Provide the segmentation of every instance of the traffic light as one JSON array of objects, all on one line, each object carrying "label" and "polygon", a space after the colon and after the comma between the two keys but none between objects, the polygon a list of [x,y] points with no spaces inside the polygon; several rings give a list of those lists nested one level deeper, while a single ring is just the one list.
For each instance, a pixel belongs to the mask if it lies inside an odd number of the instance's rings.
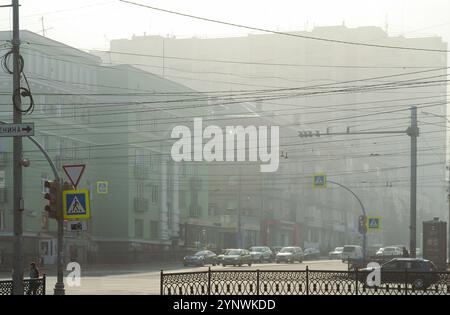
[{"label": "traffic light", "polygon": [[320,137],[320,131],[316,130],[315,132],[313,131],[298,131],[299,138],[300,137],[311,137],[315,136]]},{"label": "traffic light", "polygon": [[45,206],[45,211],[47,211],[49,216],[49,218],[58,219],[61,215],[62,210],[61,207],[61,192],[60,185],[58,180],[53,180],[55,181],[45,181],[44,183],[44,187],[49,189],[48,193],[45,194],[44,198],[48,200],[49,201],[48,205]]},{"label": "traffic light", "polygon": [[359,222],[358,227],[360,235],[361,234],[366,234],[367,230],[367,217],[364,215],[360,215],[359,218]]}]

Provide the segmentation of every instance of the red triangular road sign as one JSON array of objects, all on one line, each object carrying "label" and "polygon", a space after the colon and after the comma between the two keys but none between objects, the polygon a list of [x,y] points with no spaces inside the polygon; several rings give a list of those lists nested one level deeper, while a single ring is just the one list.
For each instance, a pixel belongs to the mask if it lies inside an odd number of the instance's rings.
[{"label": "red triangular road sign", "polygon": [[83,164],[79,164],[77,165],[64,165],[63,168],[65,172],[72,184],[76,188],[85,169],[85,165]]}]

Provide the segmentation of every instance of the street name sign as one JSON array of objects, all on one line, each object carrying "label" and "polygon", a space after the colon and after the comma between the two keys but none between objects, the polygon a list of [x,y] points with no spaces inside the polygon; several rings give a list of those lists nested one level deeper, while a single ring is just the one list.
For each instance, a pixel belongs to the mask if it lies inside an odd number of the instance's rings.
[{"label": "street name sign", "polygon": [[79,219],[86,219],[90,218],[90,208],[89,189],[81,189],[79,190],[69,190],[63,191],[63,215],[64,219],[70,220]]},{"label": "street name sign", "polygon": [[23,123],[19,124],[0,124],[0,137],[5,137],[24,136],[33,136],[34,134],[34,123]]}]

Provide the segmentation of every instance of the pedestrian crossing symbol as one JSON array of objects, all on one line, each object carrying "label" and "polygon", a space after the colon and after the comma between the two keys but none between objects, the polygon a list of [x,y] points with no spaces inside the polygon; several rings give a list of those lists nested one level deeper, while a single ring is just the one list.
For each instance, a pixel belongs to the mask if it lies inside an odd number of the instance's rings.
[{"label": "pedestrian crossing symbol", "polygon": [[316,188],[326,188],[326,175],[324,174],[314,174],[313,179],[313,187]]},{"label": "pedestrian crossing symbol", "polygon": [[368,230],[381,230],[381,221],[382,217],[378,216],[368,216],[367,219],[368,226]]},{"label": "pedestrian crossing symbol", "polygon": [[63,191],[63,204],[64,218],[69,220],[74,219],[85,219],[90,218],[90,213],[89,192],[87,189],[83,189],[79,190],[69,190]]}]

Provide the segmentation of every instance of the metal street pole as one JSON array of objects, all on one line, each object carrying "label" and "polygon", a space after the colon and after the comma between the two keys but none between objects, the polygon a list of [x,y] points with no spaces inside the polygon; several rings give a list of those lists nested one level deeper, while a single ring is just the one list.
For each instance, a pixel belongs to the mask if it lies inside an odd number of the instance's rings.
[{"label": "metal street pole", "polygon": [[241,166],[239,166],[239,176],[238,195],[238,210],[237,217],[238,215],[237,229],[238,227],[237,236],[237,244],[238,248],[242,248],[242,235],[241,216],[241,183],[242,179],[241,172]]},{"label": "metal street pole", "polygon": [[[349,188],[337,182],[331,180],[327,180],[328,183],[332,183],[337,185],[351,193],[359,203],[361,207],[362,214],[366,217],[366,213],[365,208],[362,202],[356,194]],[[363,261],[365,264],[367,252],[367,233],[368,232],[364,231],[363,236]]]},{"label": "metal street pole", "polygon": [[419,129],[417,123],[417,107],[415,106],[410,107],[411,113],[411,125],[404,131],[389,130],[383,131],[369,131],[353,132],[348,129],[347,132],[321,133],[318,130],[314,133],[310,131],[306,132],[299,131],[298,133],[300,137],[309,137],[327,135],[325,136],[334,135],[358,135],[381,134],[407,134],[411,139],[411,166],[410,181],[411,179],[410,188],[410,257],[416,257],[416,218],[417,214],[416,210],[417,176],[417,138],[419,135]]},{"label": "metal street pole", "polygon": [[[448,208],[449,212],[448,213],[448,220],[447,225],[448,229],[447,234],[448,232],[447,239],[447,243],[448,247],[447,252],[447,258],[449,262],[450,260],[450,158],[448,158],[448,161],[447,161],[449,173],[448,178],[448,184],[449,184],[447,196],[448,200]],[[421,113],[430,115],[446,119],[449,124],[450,124],[450,120],[445,116],[423,111],[421,111]],[[449,146],[450,148],[450,143]]]},{"label": "metal street pole", "polygon": [[62,179],[58,181],[59,188],[60,187],[58,195],[58,206],[59,216],[57,216],[58,233],[57,238],[57,281],[54,288],[54,295],[65,295],[64,283],[63,278],[63,268],[64,260],[63,262],[64,257],[63,248],[63,236],[64,230],[63,232],[64,224],[62,206],[62,193],[64,185]]},{"label": "metal street pole", "polygon": [[[65,294],[63,278],[63,219],[62,217],[59,219],[57,219],[58,225],[58,231],[57,270],[57,283],[55,284],[54,295],[63,295]],[[61,193],[64,187],[62,178],[60,177],[55,164],[48,153],[45,149],[35,138],[31,136],[27,136],[38,148],[44,155],[50,166],[53,172],[56,181],[61,185],[60,191]],[[62,196],[60,196],[59,205],[59,210],[62,216]],[[23,270],[22,273],[22,281],[19,283],[22,283],[22,295],[23,293]],[[5,124],[5,121],[0,121],[0,124]],[[13,275],[13,282],[14,280],[14,273]]]},{"label": "metal street pole", "polygon": [[[13,293],[16,295],[23,295],[24,291],[23,284],[24,262],[23,253],[23,230],[22,213],[24,208],[22,194],[22,137],[17,136],[13,138],[13,215],[14,225],[13,229],[14,233],[14,248],[13,271]],[[16,125],[22,123],[21,101],[20,90],[21,65],[20,60],[20,44],[19,21],[19,0],[12,0],[13,14],[13,33],[12,44],[13,66],[13,121]]]},{"label": "metal street pole", "polygon": [[417,138],[418,134],[417,119],[417,107],[413,106],[411,109],[411,125],[409,129],[409,133],[411,140],[411,165],[410,194],[410,257],[415,258],[416,256],[416,228],[417,214],[416,203],[417,195],[416,197],[417,189]]}]

